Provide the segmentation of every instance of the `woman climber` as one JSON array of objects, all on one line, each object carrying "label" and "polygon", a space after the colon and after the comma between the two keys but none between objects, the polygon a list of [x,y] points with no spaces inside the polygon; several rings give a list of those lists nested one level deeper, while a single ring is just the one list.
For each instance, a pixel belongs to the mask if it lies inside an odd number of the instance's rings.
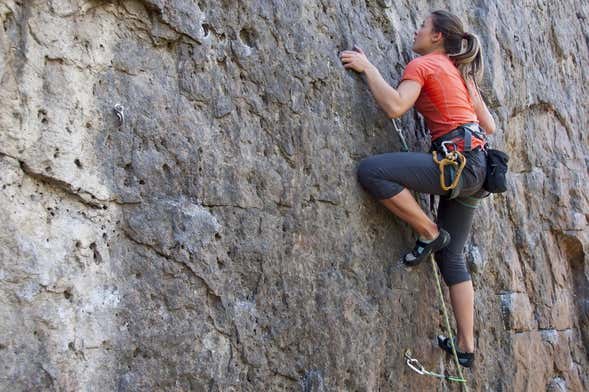
[{"label": "woman climber", "polygon": [[[365,158],[358,167],[358,179],[362,186],[388,209],[411,226],[419,236],[414,249],[402,258],[401,263],[409,267],[418,265],[433,252],[445,282],[449,287],[452,305],[457,324],[457,338],[454,342],[460,364],[470,368],[474,360],[474,293],[470,275],[465,263],[463,250],[472,222],[475,209],[480,197],[487,194],[482,188],[486,173],[485,136],[494,132],[495,123],[481,96],[478,85],[483,73],[482,50],[477,36],[464,31],[462,23],[458,17],[446,11],[435,11],[428,16],[414,35],[413,51],[420,55],[408,64],[396,90],[390,86],[360,48],[339,53],[345,68],[364,73],[369,87],[378,104],[390,118],[399,118],[414,105],[424,118],[432,139],[432,150],[438,158],[443,158],[447,152],[459,151],[466,160],[466,165],[461,172],[441,168],[434,160],[432,154],[417,152],[388,153]],[[409,191],[440,195],[436,224],[424,212]],[[441,171],[446,175],[461,177],[455,190],[444,190],[440,180]],[[441,348],[452,354],[451,343],[448,338],[439,338]]]}]

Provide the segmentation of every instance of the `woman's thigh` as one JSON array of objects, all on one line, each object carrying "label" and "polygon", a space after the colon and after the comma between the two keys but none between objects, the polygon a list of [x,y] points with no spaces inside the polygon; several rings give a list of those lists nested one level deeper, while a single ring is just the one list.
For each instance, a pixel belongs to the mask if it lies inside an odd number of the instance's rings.
[{"label": "woman's thigh", "polygon": [[486,157],[485,152],[478,150],[467,153],[464,153],[467,163],[462,174],[462,187],[460,191],[460,196],[470,196],[478,193],[484,182],[486,174]]},{"label": "woman's thigh", "polygon": [[363,160],[359,169],[359,175],[376,177],[381,180],[395,183],[414,191],[431,194],[444,195],[448,192],[441,189],[439,168],[433,159],[431,154],[418,152],[400,152],[396,153],[389,153],[372,156]]}]

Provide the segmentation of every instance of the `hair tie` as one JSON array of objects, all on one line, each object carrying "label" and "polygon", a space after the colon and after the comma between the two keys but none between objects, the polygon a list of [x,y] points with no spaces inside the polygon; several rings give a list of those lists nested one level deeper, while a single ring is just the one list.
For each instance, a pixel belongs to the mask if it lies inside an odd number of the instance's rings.
[{"label": "hair tie", "polygon": [[462,38],[464,39],[468,39],[468,38],[470,34],[466,32],[464,34],[463,32]]}]

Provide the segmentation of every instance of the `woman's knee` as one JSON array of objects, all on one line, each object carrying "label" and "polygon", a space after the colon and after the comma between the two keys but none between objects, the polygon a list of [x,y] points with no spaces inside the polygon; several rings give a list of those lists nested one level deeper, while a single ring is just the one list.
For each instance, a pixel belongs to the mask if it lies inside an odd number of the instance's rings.
[{"label": "woman's knee", "polygon": [[388,199],[403,190],[403,186],[395,181],[392,177],[390,171],[386,165],[386,160],[384,155],[379,155],[366,158],[361,161],[357,169],[357,176],[359,182],[365,190],[375,198],[379,200]]},{"label": "woman's knee", "polygon": [[451,286],[462,282],[472,280],[466,264],[464,256],[462,252],[457,253],[450,250],[447,247],[435,253],[435,258],[437,262],[444,280],[447,286]]},{"label": "woman's knee", "polygon": [[375,167],[373,161],[374,160],[370,157],[362,160],[359,164],[357,171],[357,177],[360,184],[366,189],[370,189],[371,184],[375,177]]}]

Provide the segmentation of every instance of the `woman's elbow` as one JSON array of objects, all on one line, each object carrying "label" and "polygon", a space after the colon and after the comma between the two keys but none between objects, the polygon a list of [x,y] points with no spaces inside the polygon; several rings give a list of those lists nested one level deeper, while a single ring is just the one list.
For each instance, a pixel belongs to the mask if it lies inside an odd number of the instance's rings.
[{"label": "woman's elbow", "polygon": [[496,129],[496,126],[494,121],[492,121],[486,126],[488,127],[484,128],[487,135],[490,135],[494,133]]},{"label": "woman's elbow", "polygon": [[407,110],[402,110],[402,108],[398,107],[388,107],[386,111],[387,117],[391,119],[396,119],[401,117],[406,111]]},{"label": "woman's elbow", "polygon": [[487,135],[492,135],[495,131],[495,126],[494,124],[490,126],[484,128],[486,136]]},{"label": "woman's elbow", "polygon": [[479,123],[483,130],[484,130],[486,135],[490,135],[494,133],[496,129],[496,127],[494,119],[490,116],[486,117],[488,118],[482,118]]}]

